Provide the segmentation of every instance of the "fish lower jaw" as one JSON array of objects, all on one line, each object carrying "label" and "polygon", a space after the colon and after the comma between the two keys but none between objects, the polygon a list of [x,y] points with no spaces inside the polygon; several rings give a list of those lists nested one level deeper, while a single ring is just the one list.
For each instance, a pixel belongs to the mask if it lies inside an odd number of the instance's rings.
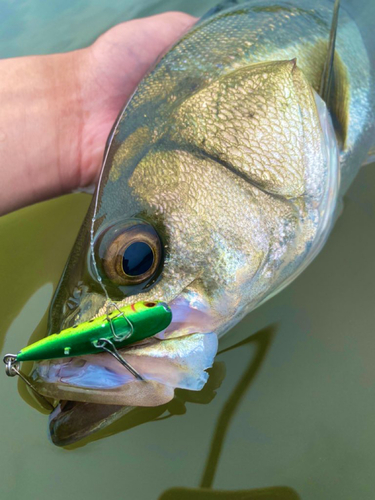
[{"label": "fish lower jaw", "polygon": [[57,400],[64,400],[124,406],[159,406],[173,399],[175,387],[198,391],[204,386],[208,378],[206,370],[212,366],[217,350],[218,342],[216,333],[209,333],[196,333],[159,340],[143,345],[137,345],[120,351],[125,360],[142,376],[144,380],[138,380],[123,366],[115,359],[107,353],[102,353],[74,358],[67,358],[37,362],[32,375],[34,386],[42,395]]},{"label": "fish lower jaw", "polygon": [[[174,396],[174,389],[152,380],[144,381],[135,380],[126,384],[119,389],[107,389],[105,392],[100,389],[91,389],[86,393],[82,391],[82,388],[62,383],[56,382],[50,383],[46,382],[41,385],[37,385],[38,391],[46,397],[54,399],[60,403],[63,401],[74,402],[91,403],[107,405],[152,407],[162,405],[172,400]],[[60,401],[59,397],[63,397]]]}]

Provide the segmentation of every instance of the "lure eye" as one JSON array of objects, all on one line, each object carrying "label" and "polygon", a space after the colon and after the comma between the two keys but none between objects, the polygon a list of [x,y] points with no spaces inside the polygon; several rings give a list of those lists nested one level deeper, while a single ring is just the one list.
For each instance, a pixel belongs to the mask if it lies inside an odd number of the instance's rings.
[{"label": "lure eye", "polygon": [[153,277],[160,266],[162,258],[162,247],[160,239],[156,231],[151,225],[142,222],[138,222],[122,227],[118,227],[113,231],[106,235],[101,243],[101,256],[102,268],[109,279],[113,282],[119,285],[135,285],[148,281]]}]

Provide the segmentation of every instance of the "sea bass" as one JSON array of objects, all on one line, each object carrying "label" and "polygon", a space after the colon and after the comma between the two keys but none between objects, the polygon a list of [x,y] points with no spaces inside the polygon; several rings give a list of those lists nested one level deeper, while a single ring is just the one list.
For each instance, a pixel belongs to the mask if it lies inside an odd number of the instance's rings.
[{"label": "sea bass", "polygon": [[[173,311],[172,325],[154,337],[121,350],[121,354],[145,379],[138,380],[107,353],[36,362],[31,377],[39,393],[56,400],[70,401],[68,413],[59,406],[52,416],[51,430],[54,441],[60,444],[74,440],[111,421],[130,407],[162,405],[173,398],[175,387],[199,391],[205,384],[217,350],[218,339],[248,313],[285,287],[309,264],[323,246],[337,214],[338,203],[375,144],[375,84],[368,51],[357,26],[342,7],[339,13],[334,53],[332,39],[333,3],[319,0],[311,4],[301,1],[258,0],[226,3],[207,14],[166,53],[141,83],[117,120],[106,147],[101,175],[91,204],[51,304],[49,332],[54,333],[139,301],[164,301]],[[58,432],[62,420],[72,431],[62,439]],[[322,92],[322,82],[330,81],[328,90]]]}]

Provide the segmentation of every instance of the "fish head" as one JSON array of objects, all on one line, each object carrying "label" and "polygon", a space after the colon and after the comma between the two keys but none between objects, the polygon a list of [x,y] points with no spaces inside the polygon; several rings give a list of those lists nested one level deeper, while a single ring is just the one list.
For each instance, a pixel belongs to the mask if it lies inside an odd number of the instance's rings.
[{"label": "fish head", "polygon": [[[133,120],[132,127],[117,127],[108,157],[110,168],[104,169],[93,233],[93,261],[108,292],[125,304],[138,300],[161,300],[173,305],[179,303],[203,312],[208,322],[204,330],[222,334],[241,317],[266,299],[298,273],[319,247],[327,234],[335,204],[338,181],[338,153],[333,129],[326,107],[297,66],[296,60],[256,64],[235,69],[181,97],[185,93],[176,91],[167,103],[163,101],[157,106],[157,97],[148,90],[149,97],[133,104],[121,120]],[[141,255],[142,241],[153,249],[153,264],[145,274],[133,279],[123,275],[127,248]]]},{"label": "fish head", "polygon": [[122,353],[147,380],[146,384],[137,380],[106,353],[63,360],[40,362],[34,372],[34,379],[41,393],[51,397],[100,404],[139,406],[154,406],[170,400],[176,387],[198,390],[203,386],[217,350],[217,337],[225,333],[246,314],[284,287],[305,267],[321,247],[329,231],[338,183],[338,156],[332,125],[325,107],[293,60],[271,62],[233,68],[217,78],[193,84],[181,80],[167,93],[152,72],[142,83],[120,117],[110,138],[98,187],[51,306],[51,330],[55,331],[104,314],[106,310],[140,301],[162,300],[171,306],[173,317],[171,325],[149,342],[131,347]]}]

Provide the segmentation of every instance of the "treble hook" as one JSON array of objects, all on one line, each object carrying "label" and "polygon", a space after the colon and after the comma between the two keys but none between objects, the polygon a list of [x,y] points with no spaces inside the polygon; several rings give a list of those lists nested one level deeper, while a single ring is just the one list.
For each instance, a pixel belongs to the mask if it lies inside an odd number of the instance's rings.
[{"label": "treble hook", "polygon": [[[134,331],[134,328],[132,323],[131,322],[125,315],[117,305],[116,303],[112,302],[111,302],[106,306],[114,306],[117,310],[119,312],[115,317],[111,318],[107,311],[106,314],[108,323],[109,322],[111,330],[112,333],[114,338],[118,341],[122,341],[129,337],[133,335]],[[118,335],[115,330],[113,325],[112,320],[113,319],[120,317],[121,316],[125,319],[128,324],[130,328],[130,332],[128,332],[123,335]]]},{"label": "treble hook", "polygon": [[6,365],[5,372],[6,370],[6,375],[10,377],[19,376],[32,391],[39,397],[43,399],[45,403],[49,406],[51,410],[54,410],[55,408],[48,400],[46,397],[39,393],[29,380],[20,370],[20,364],[17,360],[17,356],[13,354],[7,354],[3,357],[3,361]]},{"label": "treble hook", "polygon": [[[136,378],[142,381],[146,381],[121,355],[111,340],[105,338],[101,338],[97,341],[95,346],[99,349],[101,349],[110,354],[123,366]],[[110,346],[110,348],[106,346],[106,344]]]}]

